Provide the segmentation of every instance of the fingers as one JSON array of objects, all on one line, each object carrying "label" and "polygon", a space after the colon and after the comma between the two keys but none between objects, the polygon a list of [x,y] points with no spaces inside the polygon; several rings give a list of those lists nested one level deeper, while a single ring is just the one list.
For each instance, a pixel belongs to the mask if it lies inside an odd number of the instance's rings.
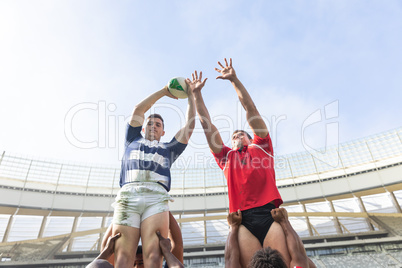
[{"label": "fingers", "polygon": [[202,79],[202,70],[199,74],[199,75],[198,77],[198,73],[195,69],[194,73],[192,73],[192,81],[189,82],[195,82],[200,81],[201,83]]},{"label": "fingers", "polygon": [[114,240],[118,239],[121,235],[121,233],[117,233],[117,234],[110,238],[113,240]]},{"label": "fingers", "polygon": [[161,234],[160,231],[156,231],[156,235],[158,236],[159,240],[160,240],[164,238]]},{"label": "fingers", "polygon": [[228,67],[228,63],[226,58],[224,58],[226,66],[227,67]]},{"label": "fingers", "polygon": [[276,208],[272,210],[271,209],[271,214],[273,217],[277,215],[278,209]]},{"label": "fingers", "polygon": [[178,98],[171,94],[171,92],[167,89],[165,93],[165,95],[169,97],[177,100]]},{"label": "fingers", "polygon": [[[222,69],[225,68],[218,60],[218,64]],[[216,67],[215,69],[217,69]],[[225,60],[226,62],[226,59]],[[227,65],[227,62],[226,63]]]}]

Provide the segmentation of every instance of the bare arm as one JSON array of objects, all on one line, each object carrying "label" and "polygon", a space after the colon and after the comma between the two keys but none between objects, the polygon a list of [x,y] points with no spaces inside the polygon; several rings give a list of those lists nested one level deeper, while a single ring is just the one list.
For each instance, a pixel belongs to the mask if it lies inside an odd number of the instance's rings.
[{"label": "bare arm", "polygon": [[170,240],[169,238],[165,238],[161,235],[159,231],[156,232],[156,233],[159,239],[159,242],[160,248],[165,259],[169,268],[182,268],[185,266],[172,254],[171,249],[171,245]]},{"label": "bare arm", "polygon": [[98,259],[103,259],[107,260],[114,252],[114,248],[115,242],[121,235],[120,233],[115,234],[117,235],[111,236],[109,237],[106,243],[106,245],[104,249],[102,251],[97,258]]},{"label": "bare arm", "polygon": [[181,230],[176,220],[170,211],[169,212],[169,237],[171,240],[172,245],[172,249],[171,251],[174,256],[182,263],[183,263],[183,242]]},{"label": "bare arm", "polygon": [[248,123],[255,134],[261,138],[265,138],[268,134],[268,130],[266,125],[259,113],[251,97],[246,89],[239,79],[238,79],[234,69],[232,66],[232,61],[231,57],[229,65],[225,57],[225,67],[219,61],[218,63],[222,69],[215,68],[221,75],[218,76],[217,79],[229,80],[232,84],[235,89],[239,99],[242,105],[246,112],[246,116]]},{"label": "bare arm", "polygon": [[[188,104],[186,116],[186,122],[183,128],[179,130],[175,136],[176,140],[184,144],[187,144],[193,132],[195,125],[195,117],[196,113],[194,101],[193,92],[192,90],[195,88],[200,88],[200,89],[205,85],[206,79],[202,82],[202,74],[199,79],[197,75],[192,74],[192,80],[191,80],[187,78],[186,81],[188,88],[187,92],[188,94]],[[196,70],[194,74],[197,74]]]},{"label": "bare arm", "polygon": [[239,227],[241,223],[242,219],[241,212],[239,209],[237,212],[233,212],[228,215],[227,219],[230,226],[230,232],[229,232],[225,248],[225,267],[230,268],[239,268],[241,267],[240,262],[240,250],[238,240],[238,235]]},{"label": "bare arm", "polygon": [[167,86],[165,86],[165,87],[158,91],[150,95],[135,106],[134,110],[129,124],[133,127],[135,127],[142,126],[144,122],[144,116],[147,111],[155,104],[155,102],[164,96],[167,96],[176,99],[178,99],[172,95],[171,94],[168,90]]},{"label": "bare arm", "polygon": [[280,224],[284,232],[288,249],[291,259],[290,263],[290,267],[299,266],[309,268],[309,260],[306,253],[304,246],[300,238],[295,231],[288,220],[288,216],[287,211],[283,208],[276,208],[271,211],[271,214],[274,220]]},{"label": "bare arm", "polygon": [[[108,241],[109,243],[109,238],[113,236],[112,235],[113,224],[110,224],[108,228],[104,234],[104,235],[102,239],[101,246],[101,252],[103,252],[107,246]],[[114,253],[110,255],[110,257],[106,260],[113,265],[114,265]]]},{"label": "bare arm", "polygon": [[[222,149],[223,143],[222,139],[219,132],[216,127],[212,124],[210,116],[203,99],[201,92],[201,87],[192,89],[195,102],[196,109],[200,119],[201,124],[204,130],[208,144],[210,148],[213,153],[220,153]],[[200,73],[200,77],[203,75]]]}]

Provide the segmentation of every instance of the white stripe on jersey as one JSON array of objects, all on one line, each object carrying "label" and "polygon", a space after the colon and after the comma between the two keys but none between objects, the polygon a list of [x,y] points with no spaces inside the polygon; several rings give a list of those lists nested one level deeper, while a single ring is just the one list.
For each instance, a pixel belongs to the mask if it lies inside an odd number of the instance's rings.
[{"label": "white stripe on jersey", "polygon": [[127,160],[140,160],[154,162],[158,164],[164,168],[169,168],[168,161],[168,159],[161,155],[157,153],[144,153],[143,151],[137,150],[132,150]]},{"label": "white stripe on jersey", "polygon": [[166,148],[166,145],[164,143],[160,142],[159,142],[156,140],[151,141],[144,138],[142,138],[137,141],[137,142],[143,144],[148,147],[150,148],[157,147]]},{"label": "white stripe on jersey", "polygon": [[167,176],[164,176],[152,171],[146,170],[142,170],[134,169],[132,170],[127,170],[126,173],[126,182],[145,181],[159,182],[163,184],[167,187],[168,187],[169,179]]},{"label": "white stripe on jersey", "polygon": [[266,154],[271,157],[273,158],[275,158],[260,146],[256,144],[252,144],[249,146],[254,146],[260,149]]}]

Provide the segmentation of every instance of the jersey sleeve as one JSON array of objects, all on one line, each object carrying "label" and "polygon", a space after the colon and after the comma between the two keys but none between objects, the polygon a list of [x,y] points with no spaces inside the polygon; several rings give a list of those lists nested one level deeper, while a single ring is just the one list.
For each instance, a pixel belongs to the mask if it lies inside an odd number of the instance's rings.
[{"label": "jersey sleeve", "polygon": [[221,169],[225,169],[224,168],[226,164],[228,151],[229,152],[231,150],[230,148],[224,145],[223,146],[221,152],[217,153],[213,153],[211,150],[211,152],[213,155],[218,165]]},{"label": "jersey sleeve", "polygon": [[258,145],[262,148],[268,153],[272,155],[273,155],[273,151],[272,142],[269,134],[269,132],[265,138],[262,138],[254,134],[254,137],[252,143]]},{"label": "jersey sleeve", "polygon": [[170,142],[166,144],[170,151],[171,155],[171,161],[170,165],[172,165],[176,159],[180,156],[187,146],[187,144],[184,144],[178,141],[177,141],[175,137],[173,137],[173,138]]},{"label": "jersey sleeve", "polygon": [[129,124],[127,124],[126,133],[125,141],[125,145],[127,146],[138,137],[142,137],[141,132],[142,126],[134,127],[133,127]]}]

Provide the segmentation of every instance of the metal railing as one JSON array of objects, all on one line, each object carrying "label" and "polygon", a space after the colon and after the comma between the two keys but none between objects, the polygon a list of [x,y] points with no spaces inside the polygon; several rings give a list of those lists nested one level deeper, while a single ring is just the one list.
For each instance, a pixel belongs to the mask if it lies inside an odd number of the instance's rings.
[{"label": "metal railing", "polygon": [[[303,182],[316,179],[318,173],[320,179],[342,175],[346,173],[374,169],[391,164],[402,162],[402,127],[368,137],[313,151],[289,154],[275,157],[275,163],[276,177],[278,186]],[[97,193],[111,194],[111,189],[119,189],[119,183],[120,167],[108,167],[104,165],[88,165],[30,158],[3,151],[0,157],[0,185],[27,188],[41,187],[43,189],[54,191],[60,191],[74,187],[74,192],[87,193],[95,188]],[[226,187],[226,181],[221,170],[217,165],[213,167],[193,168],[182,169],[172,166],[172,190],[198,188],[200,193],[204,193],[204,189],[210,187]]]}]

